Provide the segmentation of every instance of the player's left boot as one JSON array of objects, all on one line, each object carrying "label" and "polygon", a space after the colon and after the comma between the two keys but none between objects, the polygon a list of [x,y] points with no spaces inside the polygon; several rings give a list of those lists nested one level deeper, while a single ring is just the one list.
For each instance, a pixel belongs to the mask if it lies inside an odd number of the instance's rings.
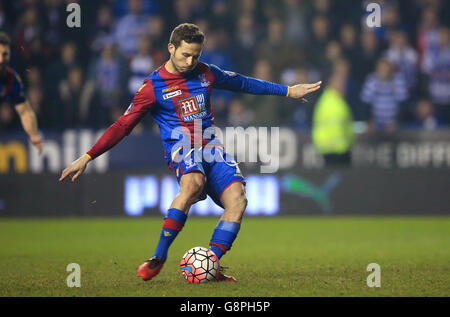
[{"label": "player's left boot", "polygon": [[222,267],[221,265],[217,273],[216,277],[216,281],[221,282],[219,281],[232,282],[237,282],[236,278],[232,277],[234,276],[229,276],[222,273],[226,270],[226,267]]},{"label": "player's left boot", "polygon": [[151,279],[159,273],[165,261],[155,256],[154,256],[148,260],[141,265],[139,267],[137,271],[138,276],[139,276],[145,281],[147,281]]}]

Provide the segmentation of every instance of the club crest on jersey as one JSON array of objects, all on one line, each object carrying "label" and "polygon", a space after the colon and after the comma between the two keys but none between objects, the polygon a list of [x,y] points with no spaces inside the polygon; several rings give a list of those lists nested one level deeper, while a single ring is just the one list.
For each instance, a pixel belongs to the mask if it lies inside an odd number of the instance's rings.
[{"label": "club crest on jersey", "polygon": [[180,112],[184,121],[191,121],[196,119],[200,119],[204,118],[207,114],[206,108],[205,97],[203,94],[198,94],[200,95],[192,96],[187,98],[181,99],[178,102],[180,108]]},{"label": "club crest on jersey", "polygon": [[186,160],[185,161],[186,169],[189,169],[195,166],[195,164],[192,159],[192,157],[190,157]]},{"label": "club crest on jersey", "polygon": [[163,95],[163,99],[166,100],[182,94],[181,90],[177,90],[172,92],[171,92]]},{"label": "club crest on jersey", "polygon": [[201,74],[198,76],[201,82],[201,86],[203,87],[207,87],[211,85],[211,82],[207,80],[206,81],[206,76],[205,74]]}]

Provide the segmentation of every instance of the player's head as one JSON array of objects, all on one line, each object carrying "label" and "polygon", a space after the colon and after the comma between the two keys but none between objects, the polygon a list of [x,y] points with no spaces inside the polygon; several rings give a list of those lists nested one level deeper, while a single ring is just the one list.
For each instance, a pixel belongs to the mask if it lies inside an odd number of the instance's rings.
[{"label": "player's head", "polygon": [[175,69],[180,73],[187,73],[191,71],[196,67],[201,54],[205,37],[202,31],[201,32],[197,25],[189,23],[184,23],[179,25],[172,31],[168,47],[170,54],[170,59]]},{"label": "player's head", "polygon": [[376,68],[376,73],[379,78],[383,80],[385,80],[389,79],[392,74],[393,70],[393,66],[391,62],[385,58],[381,58],[377,61]]},{"label": "player's head", "polygon": [[10,59],[10,49],[11,41],[9,37],[6,33],[2,32],[0,32],[0,74],[4,74],[9,63]]}]

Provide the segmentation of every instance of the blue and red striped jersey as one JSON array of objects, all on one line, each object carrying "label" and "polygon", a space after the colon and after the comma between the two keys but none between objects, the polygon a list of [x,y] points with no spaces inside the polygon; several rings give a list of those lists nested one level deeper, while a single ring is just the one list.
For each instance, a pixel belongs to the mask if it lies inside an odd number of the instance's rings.
[{"label": "blue and red striped jersey", "polygon": [[6,71],[4,75],[0,80],[0,103],[6,102],[11,104],[13,106],[22,103],[26,101],[23,85],[17,73],[11,67],[7,66]]},{"label": "blue and red striped jersey", "polygon": [[[273,83],[249,77],[236,73],[223,70],[216,66],[199,62],[196,68],[187,74],[170,74],[163,65],[156,70],[144,80],[142,87],[136,93],[129,107],[125,112],[105,133],[87,154],[93,158],[103,153],[119,142],[124,136],[129,134],[137,123],[148,113],[152,114],[153,118],[160,128],[160,132],[165,152],[170,154],[175,144],[183,139],[183,135],[179,133],[183,128],[190,132],[190,144],[194,147],[195,138],[201,140],[203,146],[215,138],[214,134],[204,135],[205,130],[214,126],[214,115],[210,100],[212,88],[224,89],[262,95],[274,95],[287,96],[288,86]],[[193,130],[198,124],[198,130]]]}]

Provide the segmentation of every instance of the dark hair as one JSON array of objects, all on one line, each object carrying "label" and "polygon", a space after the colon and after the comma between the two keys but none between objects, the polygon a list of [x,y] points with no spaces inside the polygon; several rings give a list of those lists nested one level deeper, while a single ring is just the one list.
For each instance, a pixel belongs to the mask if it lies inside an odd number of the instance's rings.
[{"label": "dark hair", "polygon": [[11,45],[11,41],[9,36],[4,32],[0,31],[0,44],[7,46],[10,46]]},{"label": "dark hair", "polygon": [[174,28],[171,34],[169,42],[175,46],[175,48],[179,47],[183,39],[187,43],[196,43],[203,44],[205,38],[204,34],[197,25],[189,23],[183,23]]}]

